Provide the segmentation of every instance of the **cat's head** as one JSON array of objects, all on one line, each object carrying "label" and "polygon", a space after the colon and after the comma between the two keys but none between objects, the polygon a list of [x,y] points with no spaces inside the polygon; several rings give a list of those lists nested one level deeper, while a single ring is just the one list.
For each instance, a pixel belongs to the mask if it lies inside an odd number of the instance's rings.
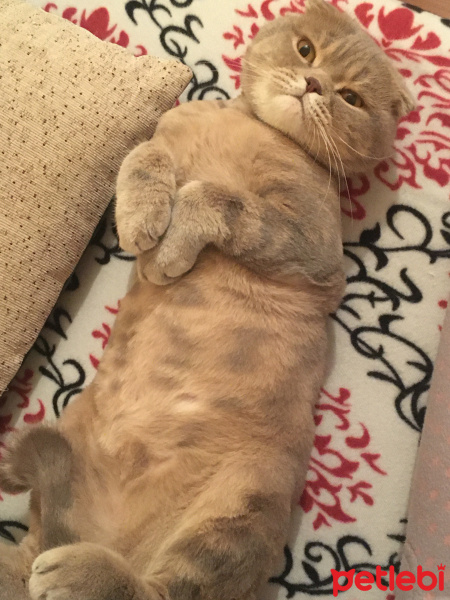
[{"label": "cat's head", "polygon": [[341,159],[347,175],[364,170],[382,158],[392,154],[392,145],[399,117],[406,115],[415,105],[404,85],[401,76],[384,53],[354,19],[322,0],[307,0],[305,14],[277,18],[262,28],[248,49],[243,61],[242,90],[253,111],[260,119],[289,136],[325,165],[330,164],[336,172]]}]

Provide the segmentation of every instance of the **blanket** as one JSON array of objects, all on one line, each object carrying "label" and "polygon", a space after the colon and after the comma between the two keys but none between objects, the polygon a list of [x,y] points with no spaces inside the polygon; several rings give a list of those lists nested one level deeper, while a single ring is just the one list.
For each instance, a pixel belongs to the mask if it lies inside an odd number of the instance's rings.
[{"label": "blanket", "polygon": [[[331,0],[334,5],[354,16],[395,63],[416,99],[418,107],[399,123],[394,154],[363,175],[349,179],[341,192],[347,286],[342,303],[328,321],[332,343],[328,375],[316,407],[316,433],[305,490],[299,499],[283,561],[273,578],[268,594],[282,598],[329,598],[333,592],[331,569],[375,572],[377,566],[399,570],[413,466],[425,417],[427,397],[449,293],[450,254],[450,22],[392,0]],[[32,2],[87,29],[105,41],[121,45],[136,55],[150,54],[175,57],[192,67],[195,76],[180,100],[230,98],[239,93],[242,52],[264,22],[281,15],[303,12],[304,0],[60,0]],[[111,331],[121,298],[126,294],[133,259],[118,246],[111,209],[101,222],[90,244],[24,364],[0,402],[0,453],[9,433],[23,424],[55,419],[92,379]],[[20,540],[26,529],[27,497],[0,496],[0,536],[12,542]],[[373,587],[363,595],[365,600],[394,600],[393,591]],[[360,597],[354,586],[341,593],[348,600]]]}]

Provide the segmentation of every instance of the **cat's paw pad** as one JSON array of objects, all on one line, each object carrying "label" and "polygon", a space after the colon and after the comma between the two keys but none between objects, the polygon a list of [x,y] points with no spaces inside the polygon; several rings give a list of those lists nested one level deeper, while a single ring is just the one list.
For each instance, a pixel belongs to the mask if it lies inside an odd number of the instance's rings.
[{"label": "cat's paw pad", "polygon": [[117,210],[116,214],[117,228],[119,238],[119,242],[122,249],[133,254],[138,255],[155,247],[168,228],[171,219],[172,201],[169,195],[153,195],[150,201],[144,203],[132,202],[128,202],[126,211]]}]

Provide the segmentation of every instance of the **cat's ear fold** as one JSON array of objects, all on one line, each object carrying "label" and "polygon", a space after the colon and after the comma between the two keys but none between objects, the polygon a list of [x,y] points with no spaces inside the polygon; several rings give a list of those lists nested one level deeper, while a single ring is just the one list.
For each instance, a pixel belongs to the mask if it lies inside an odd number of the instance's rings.
[{"label": "cat's ear fold", "polygon": [[398,118],[403,117],[416,108],[416,102],[412,95],[407,88],[401,75],[396,70],[394,77],[394,100],[392,106],[393,113]]}]

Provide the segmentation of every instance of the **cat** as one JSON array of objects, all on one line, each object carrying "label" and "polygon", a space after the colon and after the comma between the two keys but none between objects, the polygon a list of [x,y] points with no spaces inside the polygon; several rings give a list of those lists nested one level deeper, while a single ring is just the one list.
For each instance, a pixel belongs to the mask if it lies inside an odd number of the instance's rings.
[{"label": "cat", "polygon": [[344,285],[338,179],[369,168],[391,151],[398,119],[413,109],[413,102],[394,67],[367,34],[350,17],[321,0],[308,0],[304,14],[281,17],[264,26],[250,45],[242,63],[242,93],[232,101],[199,101],[180,105],[163,116],[152,139],[136,147],[124,161],[117,179],[116,220],[121,247],[137,255],[137,281],[123,300],[113,332],[93,382],[67,408],[59,423],[19,433],[0,465],[0,485],[6,491],[17,492],[32,488],[30,531],[19,547],[4,550],[0,560],[1,600],[254,600],[273,571],[286,541],[290,516],[304,484],[314,432],[313,409],[327,365],[327,317],[339,304]]}]

